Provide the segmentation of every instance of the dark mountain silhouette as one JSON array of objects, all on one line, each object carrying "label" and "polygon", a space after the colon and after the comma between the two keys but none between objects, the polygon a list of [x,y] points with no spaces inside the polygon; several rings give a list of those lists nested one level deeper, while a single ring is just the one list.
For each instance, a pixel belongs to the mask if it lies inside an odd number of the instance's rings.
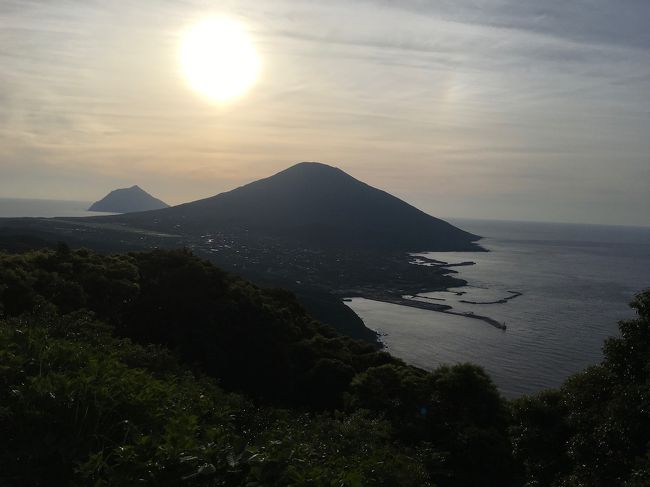
[{"label": "dark mountain silhouette", "polygon": [[209,198],[157,211],[117,216],[107,218],[120,223],[176,233],[199,234],[214,232],[225,232],[277,238],[311,246],[348,249],[359,248],[378,250],[470,250],[478,247],[474,242],[480,238],[433,217],[389,194],[359,181],[337,168],[314,162],[303,162],[269,177]]},{"label": "dark mountain silhouette", "polygon": [[91,205],[88,211],[123,213],[139,212],[151,210],[155,210],[170,207],[166,203],[152,196],[135,184],[133,187],[113,190],[107,196]]}]

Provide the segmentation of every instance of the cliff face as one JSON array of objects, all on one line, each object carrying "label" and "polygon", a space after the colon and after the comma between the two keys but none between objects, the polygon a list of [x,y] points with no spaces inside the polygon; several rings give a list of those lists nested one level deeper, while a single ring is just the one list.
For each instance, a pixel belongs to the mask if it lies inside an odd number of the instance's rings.
[{"label": "cliff face", "polygon": [[154,210],[170,207],[166,203],[152,196],[138,186],[135,185],[129,188],[116,189],[100,200],[94,203],[90,206],[89,211],[120,213],[127,213]]}]

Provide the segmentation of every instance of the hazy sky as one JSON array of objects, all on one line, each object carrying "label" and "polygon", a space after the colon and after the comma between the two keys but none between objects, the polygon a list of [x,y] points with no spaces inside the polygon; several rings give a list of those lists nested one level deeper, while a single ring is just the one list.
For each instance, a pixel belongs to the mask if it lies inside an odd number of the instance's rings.
[{"label": "hazy sky", "polygon": [[[96,200],[110,189],[138,184],[171,204],[209,196],[271,174],[301,160],[314,160],[336,165],[356,177],[399,196],[434,215],[445,216],[650,225],[650,0],[406,0],[326,1],[249,0],[239,1],[172,0],[0,0],[0,196]],[[263,64],[260,78],[245,96],[225,105],[216,105],[190,89],[179,68],[179,45],[182,34],[194,23],[215,15],[228,15],[246,24]]]}]

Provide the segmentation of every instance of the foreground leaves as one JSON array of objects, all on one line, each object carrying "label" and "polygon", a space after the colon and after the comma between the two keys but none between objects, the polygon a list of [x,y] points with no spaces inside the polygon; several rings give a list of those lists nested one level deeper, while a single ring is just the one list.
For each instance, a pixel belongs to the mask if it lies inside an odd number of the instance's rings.
[{"label": "foreground leaves", "polygon": [[261,289],[181,250],[110,256],[61,248],[0,257],[0,486],[92,485],[97,486],[325,486],[553,487],[647,486],[650,478],[650,293],[645,292],[633,304],[638,317],[621,323],[621,335],[606,342],[604,362],[568,379],[561,388],[508,402],[502,398],[485,370],[470,364],[441,367],[431,372],[412,367],[368,345],[341,336],[311,319],[287,291]]},{"label": "foreground leaves", "polygon": [[339,417],[256,408],[240,396],[223,392],[212,380],[191,373],[162,348],[137,346],[127,339],[113,338],[108,327],[97,323],[86,313],[64,318],[50,315],[1,321],[0,326],[0,426],[3,442],[0,452],[0,484],[5,485],[187,485],[426,485],[426,475],[414,452],[392,441],[390,424],[361,413]]}]

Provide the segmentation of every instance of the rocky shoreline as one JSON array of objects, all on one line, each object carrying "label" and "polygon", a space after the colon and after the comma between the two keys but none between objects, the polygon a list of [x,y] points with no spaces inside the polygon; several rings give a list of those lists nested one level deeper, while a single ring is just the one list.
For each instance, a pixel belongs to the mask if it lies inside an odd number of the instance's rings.
[{"label": "rocky shoreline", "polygon": [[373,294],[361,296],[365,299],[397,305],[404,306],[449,314],[483,321],[498,329],[505,331],[507,328],[505,324],[487,316],[482,315],[478,315],[472,312],[466,312],[456,311],[449,305],[415,300],[414,297],[421,297],[415,296],[408,298],[386,294]]},{"label": "rocky shoreline", "polygon": [[[392,304],[448,314],[479,320],[484,322],[498,329],[505,331],[507,328],[505,324],[491,317],[468,312],[454,310],[452,306],[432,301],[443,301],[445,299],[422,296],[418,293],[440,291],[440,289],[423,289],[416,293],[403,295],[393,292],[370,292],[367,289],[356,295],[365,299]],[[475,263],[470,261],[465,261],[458,263],[448,263],[440,261],[421,255],[411,255],[415,258],[409,262],[416,266],[431,267],[448,270],[451,273],[456,272],[448,268],[462,266],[475,265]],[[511,295],[498,300],[484,302],[465,300],[461,300],[458,302],[469,304],[503,304],[522,295],[522,293],[517,291],[507,291]],[[454,293],[457,295],[462,295],[466,293],[462,291]],[[452,292],[451,288],[447,288],[443,291]]]}]

